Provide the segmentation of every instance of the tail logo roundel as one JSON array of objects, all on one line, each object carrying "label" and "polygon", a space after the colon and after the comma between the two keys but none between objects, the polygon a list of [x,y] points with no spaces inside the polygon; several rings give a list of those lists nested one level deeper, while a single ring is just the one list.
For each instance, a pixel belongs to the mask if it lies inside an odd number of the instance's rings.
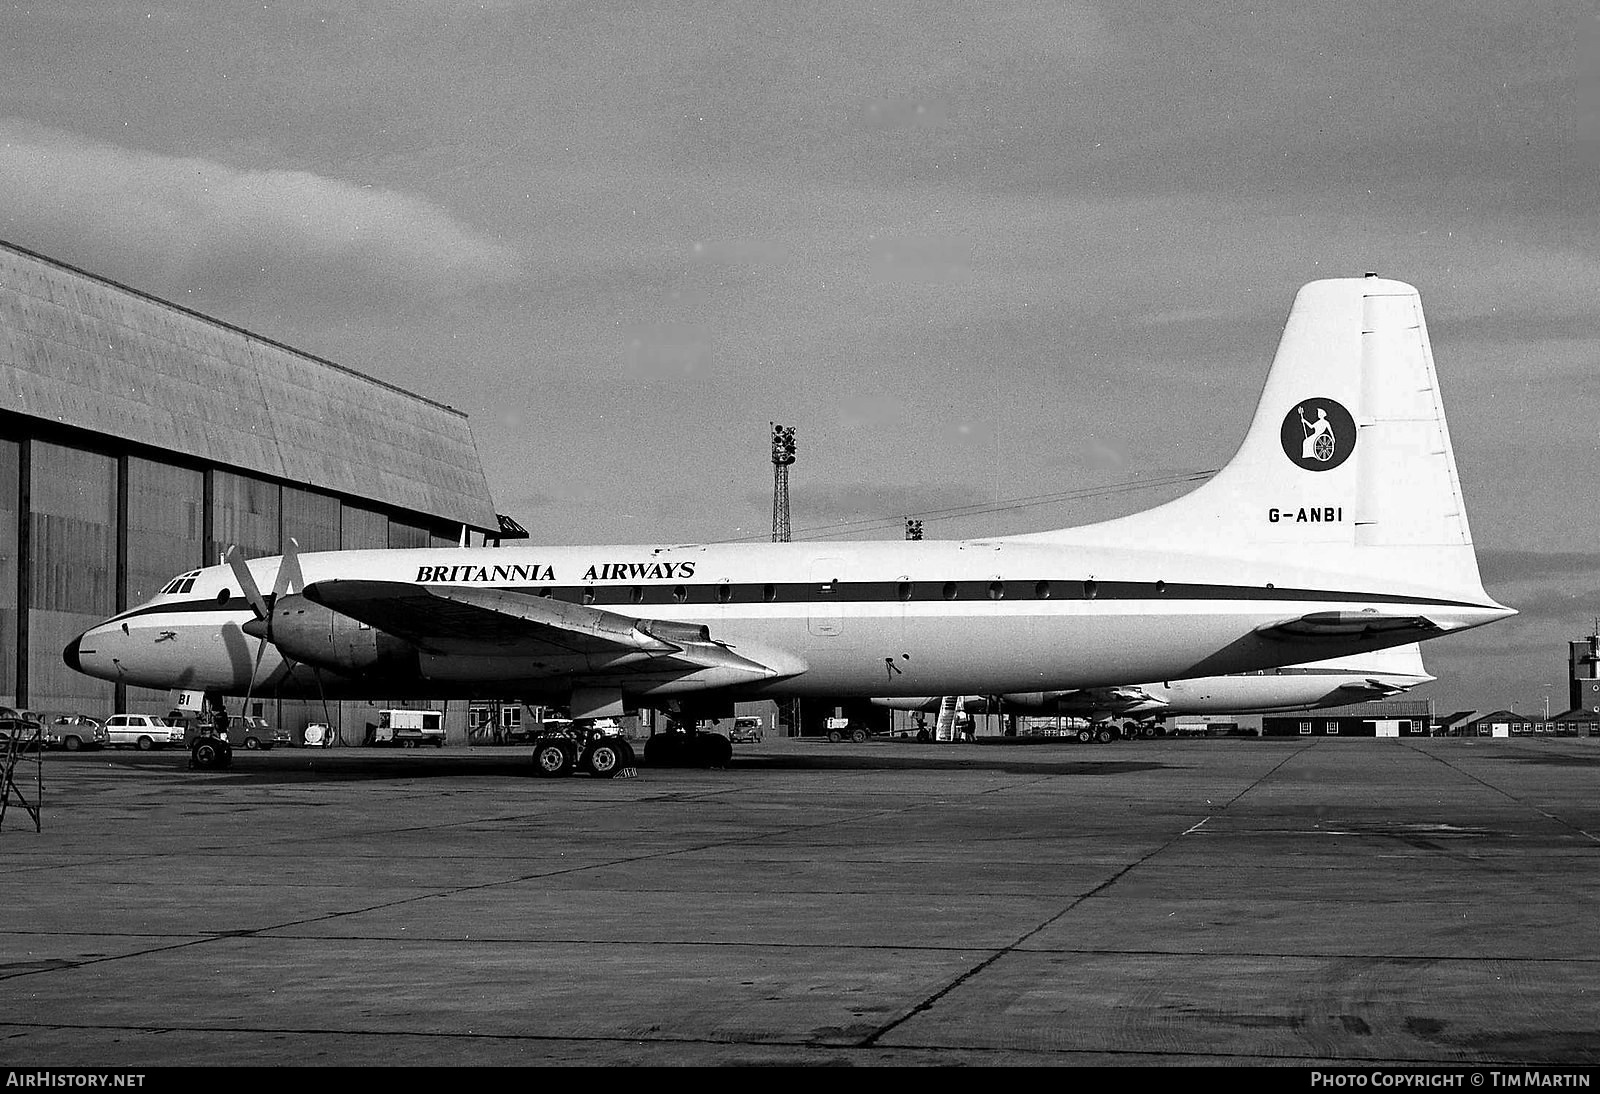
[{"label": "tail logo roundel", "polygon": [[1312,471],[1326,471],[1338,467],[1350,456],[1356,443],[1357,431],[1352,415],[1338,402],[1325,398],[1310,398],[1299,403],[1285,416],[1280,433],[1283,449],[1288,458],[1299,467]]}]

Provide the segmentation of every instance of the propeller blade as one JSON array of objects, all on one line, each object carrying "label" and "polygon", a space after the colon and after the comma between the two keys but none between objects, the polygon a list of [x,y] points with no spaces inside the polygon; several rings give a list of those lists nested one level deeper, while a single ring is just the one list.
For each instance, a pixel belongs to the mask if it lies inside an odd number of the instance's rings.
[{"label": "propeller blade", "polygon": [[287,537],[287,544],[282,556],[273,589],[274,600],[285,594],[302,592],[304,588],[304,581],[298,559],[299,545],[295,538]]},{"label": "propeller blade", "polygon": [[250,700],[252,696],[259,672],[259,667],[269,640],[264,635],[258,644],[258,648],[249,683],[244,698],[241,713],[248,713]]},{"label": "propeller blade", "polygon": [[252,609],[259,619],[265,620],[270,617],[269,607],[254,579],[241,551],[237,545],[230,545],[224,556]]}]

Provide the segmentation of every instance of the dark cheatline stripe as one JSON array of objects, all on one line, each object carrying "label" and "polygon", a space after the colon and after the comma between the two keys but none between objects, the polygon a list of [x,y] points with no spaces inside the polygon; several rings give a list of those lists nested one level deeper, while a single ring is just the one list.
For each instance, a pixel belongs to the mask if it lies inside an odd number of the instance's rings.
[{"label": "dark cheatline stripe", "polygon": [[[1043,579],[1014,579],[1002,581],[987,580],[882,582],[684,583],[577,585],[462,586],[477,589],[499,589],[613,610],[624,615],[630,607],[683,605],[693,607],[771,603],[845,606],[849,604],[1016,601],[1144,601],[1187,602],[1220,600],[1342,602],[1380,601],[1419,606],[1475,607],[1471,602],[1367,592],[1150,581],[1111,581]],[[118,621],[157,611],[234,612],[250,610],[247,600],[238,596],[222,601],[213,598],[141,608],[113,617]]]}]

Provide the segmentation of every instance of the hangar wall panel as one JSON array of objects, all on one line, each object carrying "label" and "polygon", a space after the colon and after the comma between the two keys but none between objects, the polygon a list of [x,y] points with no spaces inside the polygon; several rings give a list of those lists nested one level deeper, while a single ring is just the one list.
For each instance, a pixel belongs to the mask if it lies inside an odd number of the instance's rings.
[{"label": "hangar wall panel", "polygon": [[0,439],[0,705],[16,705],[18,657],[18,571],[19,551],[18,534],[20,514],[20,473],[21,445],[15,441]]},{"label": "hangar wall panel", "polygon": [[202,566],[203,472],[138,457],[129,457],[127,468],[127,596],[119,608],[140,604],[154,596],[175,575]]},{"label": "hangar wall panel", "polygon": [[11,247],[0,245],[0,407],[198,459],[491,530],[498,526],[467,418],[458,411],[203,316]]},{"label": "hangar wall panel", "polygon": [[70,670],[62,660],[62,650],[75,636],[109,616],[116,608],[117,532],[117,462],[111,456],[37,441],[31,445],[29,495],[30,590],[27,705],[35,710],[111,711],[114,686]]}]

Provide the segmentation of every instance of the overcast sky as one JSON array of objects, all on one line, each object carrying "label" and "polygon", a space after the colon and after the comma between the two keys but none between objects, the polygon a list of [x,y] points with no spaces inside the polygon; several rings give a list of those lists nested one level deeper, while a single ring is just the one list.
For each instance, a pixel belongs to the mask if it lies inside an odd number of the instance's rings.
[{"label": "overcast sky", "polygon": [[795,536],[900,537],[903,517],[923,517],[929,539],[1022,532],[1092,521],[1167,500],[1172,488],[1124,489],[1220,468],[1241,441],[1296,289],[1307,280],[1375,271],[1421,289],[1485,585],[1520,617],[1424,646],[1439,709],[1566,709],[1566,641],[1591,632],[1600,613],[1600,382],[1596,22],[1592,3],[1352,0],[1336,4],[1137,3],[577,3],[336,0],[258,4],[55,0],[0,5],[0,238],[175,301],[467,411],[498,507],[550,544],[769,538],[772,484],[769,422],[794,426],[800,455],[790,477]]}]

